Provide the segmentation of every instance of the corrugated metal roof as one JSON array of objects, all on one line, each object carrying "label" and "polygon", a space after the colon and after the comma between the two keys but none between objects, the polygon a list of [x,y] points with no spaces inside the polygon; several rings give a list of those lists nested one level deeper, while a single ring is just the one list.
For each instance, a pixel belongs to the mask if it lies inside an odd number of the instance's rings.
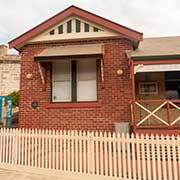
[{"label": "corrugated metal roof", "polygon": [[66,56],[70,56],[83,55],[87,55],[92,54],[90,55],[98,54],[102,54],[102,44],[93,44],[91,45],[81,45],[65,46],[53,47],[44,49],[40,54],[36,56],[36,58],[41,57],[54,57],[58,56],[59,57],[64,56],[62,57]]},{"label": "corrugated metal roof", "polygon": [[138,58],[138,57],[159,56],[179,55],[180,55],[180,36],[175,36],[177,37],[164,37],[150,38],[146,38],[140,43],[139,48],[134,51],[130,52],[128,52],[128,56]]}]

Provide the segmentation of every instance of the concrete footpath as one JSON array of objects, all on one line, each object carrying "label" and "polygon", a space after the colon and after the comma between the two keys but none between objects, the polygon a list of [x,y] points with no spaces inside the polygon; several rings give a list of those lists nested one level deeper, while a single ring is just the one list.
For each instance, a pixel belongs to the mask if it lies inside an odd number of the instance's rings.
[{"label": "concrete footpath", "polygon": [[57,179],[62,180],[70,180],[70,179],[58,177],[59,176],[43,175],[34,174],[23,172],[10,170],[0,169],[0,180],[59,180]]}]

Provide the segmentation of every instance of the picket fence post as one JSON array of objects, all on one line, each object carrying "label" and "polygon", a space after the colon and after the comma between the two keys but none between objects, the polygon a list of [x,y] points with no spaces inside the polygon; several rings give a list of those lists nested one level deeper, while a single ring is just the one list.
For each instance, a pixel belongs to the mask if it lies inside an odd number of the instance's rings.
[{"label": "picket fence post", "polygon": [[7,164],[24,166],[54,170],[85,174],[94,175],[100,175],[106,177],[123,179],[136,180],[148,179],[149,180],[178,180],[180,176],[180,169],[179,165],[180,159],[180,136],[148,135],[127,135],[118,133],[81,131],[69,131],[26,129],[8,129],[2,128],[0,131],[0,165]]}]

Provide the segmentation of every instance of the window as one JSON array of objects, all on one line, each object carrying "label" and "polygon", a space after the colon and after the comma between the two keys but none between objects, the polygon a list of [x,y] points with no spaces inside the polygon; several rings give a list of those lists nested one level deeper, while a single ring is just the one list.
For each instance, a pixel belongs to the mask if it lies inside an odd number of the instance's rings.
[{"label": "window", "polygon": [[156,94],[157,96],[158,92],[158,86],[157,82],[140,82],[139,85],[139,94]]},{"label": "window", "polygon": [[58,28],[58,32],[59,34],[63,34],[63,25],[60,25]]},{"label": "window", "polygon": [[74,61],[64,60],[66,61],[54,62],[53,61],[52,70],[52,101],[55,102],[78,102],[93,101],[97,101],[97,75],[96,70],[97,72],[96,61],[94,60],[86,60]]},{"label": "window", "polygon": [[93,30],[94,32],[98,32],[100,30],[96,27],[94,27]]},{"label": "window", "polygon": [[50,35],[54,35],[55,34],[55,30],[54,29],[49,32]]},{"label": "window", "polygon": [[67,23],[67,33],[71,33],[72,31],[72,20],[69,20]]},{"label": "window", "polygon": [[54,62],[52,65],[53,72],[52,77],[52,86],[53,102],[71,102],[71,65],[70,61],[63,61],[59,62]]},{"label": "window", "polygon": [[97,99],[97,92],[96,75],[96,62],[94,61],[85,61],[81,60],[83,61],[77,61],[77,101],[96,101]]},{"label": "window", "polygon": [[166,99],[180,99],[180,73],[179,71],[176,71],[172,72],[165,72],[165,83],[166,95]]},{"label": "window", "polygon": [[80,32],[81,27],[79,26],[81,26],[81,22],[80,21],[76,19],[76,32]]},{"label": "window", "polygon": [[85,22],[84,27],[85,32],[89,32],[89,24],[86,23]]}]

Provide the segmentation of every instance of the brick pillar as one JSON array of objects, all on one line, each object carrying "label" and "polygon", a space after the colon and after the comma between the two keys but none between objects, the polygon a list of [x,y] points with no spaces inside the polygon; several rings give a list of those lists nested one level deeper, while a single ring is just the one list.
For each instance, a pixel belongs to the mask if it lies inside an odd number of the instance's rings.
[{"label": "brick pillar", "polygon": [[0,56],[2,56],[7,55],[8,47],[5,45],[0,45]]}]

